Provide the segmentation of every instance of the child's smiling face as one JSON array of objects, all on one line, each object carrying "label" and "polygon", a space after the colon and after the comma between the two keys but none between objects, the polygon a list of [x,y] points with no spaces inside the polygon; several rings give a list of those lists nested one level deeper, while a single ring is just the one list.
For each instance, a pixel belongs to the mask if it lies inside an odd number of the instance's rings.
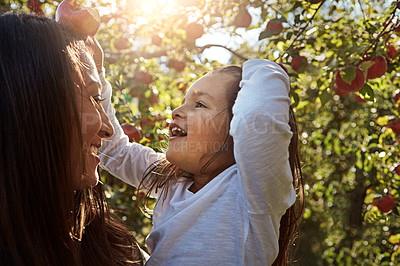
[{"label": "child's smiling face", "polygon": [[[232,87],[232,82],[233,78],[227,74],[221,73],[215,73],[206,75],[195,82],[189,90],[183,101],[181,106],[175,109],[172,114],[173,121],[170,125],[170,133],[169,146],[166,155],[169,161],[180,168],[195,175],[215,175],[222,171],[234,163],[233,148],[232,142],[228,140],[229,145],[222,149],[222,147],[228,135],[230,120],[230,112],[228,102],[228,96]],[[220,149],[225,150],[207,168],[206,173],[200,173],[202,166]]]}]

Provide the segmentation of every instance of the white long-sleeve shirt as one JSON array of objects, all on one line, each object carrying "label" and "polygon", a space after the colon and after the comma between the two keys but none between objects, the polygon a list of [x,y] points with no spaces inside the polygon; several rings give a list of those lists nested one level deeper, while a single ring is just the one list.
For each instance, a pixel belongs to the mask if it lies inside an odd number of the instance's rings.
[{"label": "white long-sleeve shirt", "polygon": [[[152,255],[146,265],[271,265],[278,253],[279,248],[278,244],[280,220],[287,208],[294,204],[296,196],[292,183],[293,178],[290,170],[288,149],[292,133],[288,124],[290,99],[288,95],[289,89],[289,78],[279,65],[267,60],[253,59],[244,63],[240,92],[234,105],[230,131],[234,141],[234,154],[236,162],[217,176],[196,193],[189,192],[192,182],[179,182],[172,185],[164,202],[161,196],[155,207],[153,217],[153,229],[145,241]],[[128,139],[123,133],[115,117],[115,112],[108,99],[103,105],[115,128],[115,134],[101,149],[107,155],[101,156],[102,167],[129,184],[137,187],[148,165],[164,155],[135,143],[128,143]],[[105,90],[104,96],[109,98],[111,91],[110,85],[103,79]]]}]

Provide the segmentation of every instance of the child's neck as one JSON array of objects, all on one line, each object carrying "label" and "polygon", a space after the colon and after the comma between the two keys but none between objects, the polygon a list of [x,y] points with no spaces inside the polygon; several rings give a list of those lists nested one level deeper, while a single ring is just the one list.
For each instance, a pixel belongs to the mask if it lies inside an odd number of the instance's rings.
[{"label": "child's neck", "polygon": [[205,176],[201,175],[203,176],[194,176],[193,181],[194,181],[192,185],[190,186],[189,191],[192,191],[190,192],[195,193],[201,189],[216,176]]}]

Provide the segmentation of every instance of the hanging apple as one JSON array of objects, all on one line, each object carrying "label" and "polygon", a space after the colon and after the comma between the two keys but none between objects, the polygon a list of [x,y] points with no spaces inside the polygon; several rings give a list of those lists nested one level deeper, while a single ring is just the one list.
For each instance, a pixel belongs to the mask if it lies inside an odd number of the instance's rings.
[{"label": "hanging apple", "polygon": [[350,91],[359,91],[363,86],[365,82],[365,77],[364,73],[360,68],[352,66],[347,66],[338,69],[335,75],[335,79],[336,85],[339,88],[343,90]]},{"label": "hanging apple", "polygon": [[295,72],[299,73],[303,73],[305,69],[306,69],[308,65],[307,58],[304,56],[296,56],[298,57],[294,57],[291,62],[292,68]]},{"label": "hanging apple", "polygon": [[387,50],[387,54],[389,58],[393,58],[396,54],[397,52],[396,48],[392,45],[389,45],[386,47],[388,51]]},{"label": "hanging apple", "polygon": [[97,32],[99,28],[101,20],[98,12],[96,9],[88,7],[83,7],[78,3],[74,0],[63,0],[57,8],[55,18],[57,22],[70,25],[78,32],[82,34],[87,35],[94,36]]},{"label": "hanging apple", "polygon": [[151,92],[149,98],[149,103],[152,105],[154,105],[158,103],[159,98],[158,91],[156,90],[151,90]]},{"label": "hanging apple", "polygon": [[156,34],[152,36],[151,41],[152,44],[157,46],[161,46],[162,42],[162,38],[158,35],[157,36]]},{"label": "hanging apple", "polygon": [[392,210],[395,205],[397,201],[395,197],[393,195],[389,194],[385,194],[383,197],[377,198],[373,200],[373,205],[377,207],[380,211],[384,213],[388,213]]},{"label": "hanging apple", "polygon": [[177,87],[181,92],[185,94],[189,86],[188,82],[187,84],[184,79],[180,79],[177,83],[176,85]]},{"label": "hanging apple", "polygon": [[132,141],[139,142],[142,138],[142,133],[140,129],[133,125],[128,123],[123,123],[125,124],[121,124],[121,126],[124,132],[128,137],[129,138],[129,142],[134,142]]},{"label": "hanging apple", "polygon": [[337,95],[342,96],[347,96],[350,92],[351,91],[344,90],[340,88],[336,87],[335,86],[334,90]]},{"label": "hanging apple", "polygon": [[141,84],[148,85],[152,82],[153,82],[153,78],[149,73],[142,71],[137,71],[135,72],[135,76],[134,78],[136,82]]},{"label": "hanging apple", "polygon": [[400,99],[400,90],[396,90],[393,94],[393,99],[395,104],[397,104]]},{"label": "hanging apple", "polygon": [[191,40],[194,40],[201,37],[204,33],[204,31],[203,26],[197,23],[190,23],[186,26],[186,30],[185,28],[187,38]]},{"label": "hanging apple", "polygon": [[267,23],[266,30],[266,31],[270,31],[273,32],[273,35],[279,35],[280,32],[284,29],[282,23],[280,21],[276,20],[271,20]]},{"label": "hanging apple", "polygon": [[30,10],[32,12],[36,14],[37,15],[44,15],[44,13],[41,7],[42,3],[38,0],[28,0],[27,2],[27,6]]},{"label": "hanging apple", "polygon": [[386,73],[387,69],[387,63],[386,59],[382,56],[377,56],[373,58],[369,57],[364,60],[364,62],[369,62],[372,64],[367,70],[367,77],[368,79],[372,79],[380,77]]},{"label": "hanging apple", "polygon": [[118,50],[123,50],[127,49],[131,47],[131,44],[127,38],[118,38],[114,43],[114,47]]},{"label": "hanging apple", "polygon": [[360,96],[361,95],[355,94],[355,96],[354,96],[356,101],[362,103],[366,103],[367,101]]},{"label": "hanging apple", "polygon": [[167,67],[174,69],[178,72],[182,72],[186,66],[186,65],[185,61],[175,60],[177,59],[169,59],[167,63]]},{"label": "hanging apple", "polygon": [[393,119],[389,121],[387,125],[388,128],[392,129],[392,131],[397,135],[395,136],[400,135],[400,119]]},{"label": "hanging apple", "polygon": [[246,8],[242,8],[238,11],[240,12],[235,16],[233,23],[234,26],[239,27],[244,27],[246,28],[250,26],[252,21],[252,18]]},{"label": "hanging apple", "polygon": [[400,175],[400,165],[396,166],[396,168],[394,170],[397,175]]}]

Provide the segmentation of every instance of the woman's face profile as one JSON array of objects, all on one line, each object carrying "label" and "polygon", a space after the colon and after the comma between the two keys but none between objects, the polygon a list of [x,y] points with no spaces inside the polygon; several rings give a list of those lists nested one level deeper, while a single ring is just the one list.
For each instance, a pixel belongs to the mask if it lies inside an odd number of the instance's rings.
[{"label": "woman's face profile", "polygon": [[[93,59],[87,51],[80,57],[83,67],[82,75],[84,80],[84,84],[76,87],[76,94],[78,109],[80,113],[83,144],[83,151],[85,158],[85,172],[81,179],[76,186],[79,188],[95,186],[99,180],[98,172],[97,170],[100,159],[97,154],[97,152],[101,145],[102,138],[107,138],[112,136],[113,132],[113,128],[101,104],[101,82]],[[77,79],[75,84],[81,84]]]}]

